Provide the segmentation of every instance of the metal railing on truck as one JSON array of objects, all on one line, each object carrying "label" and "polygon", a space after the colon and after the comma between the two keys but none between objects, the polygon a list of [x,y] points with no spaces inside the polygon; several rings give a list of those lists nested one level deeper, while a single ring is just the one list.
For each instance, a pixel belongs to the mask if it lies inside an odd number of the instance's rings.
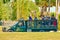
[{"label": "metal railing on truck", "polygon": [[26,21],[27,27],[27,29],[31,29],[32,32],[41,31],[57,31],[57,23],[58,25],[57,20],[34,20],[30,21],[28,20]]}]

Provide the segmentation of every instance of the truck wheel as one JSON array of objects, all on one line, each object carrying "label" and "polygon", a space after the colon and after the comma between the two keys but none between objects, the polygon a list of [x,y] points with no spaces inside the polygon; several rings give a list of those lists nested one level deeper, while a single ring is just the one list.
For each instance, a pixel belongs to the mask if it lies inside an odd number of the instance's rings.
[{"label": "truck wheel", "polygon": [[7,32],[13,32],[13,30],[7,30]]}]

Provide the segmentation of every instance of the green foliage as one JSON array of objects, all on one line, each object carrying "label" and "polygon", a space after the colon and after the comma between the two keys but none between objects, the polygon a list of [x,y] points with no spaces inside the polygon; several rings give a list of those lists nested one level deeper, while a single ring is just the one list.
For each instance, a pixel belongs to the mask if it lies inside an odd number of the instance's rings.
[{"label": "green foliage", "polygon": [[[36,4],[29,0],[24,0],[24,1],[23,0],[19,0],[18,2],[16,0],[14,0],[14,2],[12,3],[12,7],[9,6],[11,3],[10,3],[10,0],[5,0],[3,1],[3,0],[0,0],[0,20],[16,20],[17,19],[17,11],[19,9],[19,11],[20,13],[19,13],[21,17],[21,15],[27,18],[30,15],[31,11],[36,11],[37,16],[38,14],[41,14],[39,12],[38,6],[48,6],[48,0],[35,0]],[[53,4],[54,5],[55,4],[55,0],[51,0],[51,4],[50,5]],[[20,5],[17,7],[17,5]],[[36,5],[36,4],[38,4]],[[39,5],[37,6],[37,5]]]},{"label": "green foliage", "polygon": [[10,19],[11,11],[11,10],[8,5],[9,4],[4,5],[3,3],[2,7],[4,7],[0,10],[2,10],[2,20],[6,20]]},{"label": "green foliage", "polygon": [[60,13],[58,17],[58,18],[60,22]]},{"label": "green foliage", "polygon": [[1,8],[2,4],[2,1],[0,0],[0,21],[2,19],[1,14],[2,16],[1,12],[2,14],[2,9],[1,11],[2,7]]},{"label": "green foliage", "polygon": [[56,16],[56,13],[53,12],[49,14],[52,16],[52,15]]},{"label": "green foliage", "polygon": [[16,20],[17,18],[16,19],[17,15],[17,11],[16,13],[17,9],[16,5],[17,5],[15,1],[14,4],[12,8],[12,11],[11,20]]},{"label": "green foliage", "polygon": [[50,3],[51,6],[56,6],[56,0],[52,0],[50,1],[51,5]]},{"label": "green foliage", "polygon": [[1,1],[0,4],[0,20],[9,20],[10,18],[10,12],[11,14],[10,10],[11,11],[9,7],[9,4],[3,4],[3,1]]},{"label": "green foliage", "polygon": [[11,0],[3,0],[3,3],[7,3]]},{"label": "green foliage", "polygon": [[39,6],[39,0],[35,0],[37,6],[38,4]]},{"label": "green foliage", "polygon": [[[1,20],[16,20],[18,15],[17,15],[17,10],[19,10],[20,13],[19,14],[20,14],[20,16],[23,16],[27,18],[31,12],[31,11],[33,11],[33,10],[36,11],[38,13],[39,9],[38,9],[38,6],[36,6],[32,1],[26,0],[23,1],[23,0],[19,0],[17,4],[17,1],[15,1],[11,3],[9,1],[6,1],[4,4],[3,1],[0,2],[1,6],[0,6],[0,18]],[[17,7],[17,5],[20,5]],[[12,5],[11,4],[12,4]],[[10,5],[11,5],[11,6]]]},{"label": "green foliage", "polygon": [[[49,6],[49,0],[35,0],[36,4],[39,6]],[[50,0],[50,6],[55,6],[56,4],[56,0]]]},{"label": "green foliage", "polygon": [[20,10],[19,8],[20,12],[20,16],[21,15],[26,18],[28,17],[32,10],[33,11],[37,11],[35,12],[39,11],[39,10],[36,4],[35,4],[31,1],[27,0],[21,1],[23,0],[20,0],[18,4],[17,5],[19,4],[20,6],[19,5]]}]

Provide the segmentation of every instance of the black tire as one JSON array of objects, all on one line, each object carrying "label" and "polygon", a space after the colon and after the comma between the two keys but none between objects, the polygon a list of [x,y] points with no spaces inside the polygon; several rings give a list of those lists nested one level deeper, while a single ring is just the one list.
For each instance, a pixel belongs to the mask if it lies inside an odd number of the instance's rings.
[{"label": "black tire", "polygon": [[7,32],[13,32],[13,30],[7,30]]},{"label": "black tire", "polygon": [[46,32],[44,30],[40,30],[40,32]]}]

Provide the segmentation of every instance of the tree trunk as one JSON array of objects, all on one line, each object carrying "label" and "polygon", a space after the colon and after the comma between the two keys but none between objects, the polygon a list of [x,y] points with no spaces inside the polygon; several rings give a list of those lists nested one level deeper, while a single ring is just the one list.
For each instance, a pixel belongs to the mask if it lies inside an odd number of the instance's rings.
[{"label": "tree trunk", "polygon": [[19,6],[19,0],[17,0],[17,20],[21,19],[20,18],[20,10],[19,8],[20,4]]},{"label": "tree trunk", "polygon": [[58,0],[56,0],[56,19],[58,19]]},{"label": "tree trunk", "polygon": [[43,10],[44,10],[42,5],[41,9],[41,13],[40,16],[43,16]]},{"label": "tree trunk", "polygon": [[50,0],[49,0],[48,11],[47,15],[48,14],[49,17],[50,15]]},{"label": "tree trunk", "polygon": [[46,16],[47,16],[47,6],[44,6],[43,11],[43,15]]}]

